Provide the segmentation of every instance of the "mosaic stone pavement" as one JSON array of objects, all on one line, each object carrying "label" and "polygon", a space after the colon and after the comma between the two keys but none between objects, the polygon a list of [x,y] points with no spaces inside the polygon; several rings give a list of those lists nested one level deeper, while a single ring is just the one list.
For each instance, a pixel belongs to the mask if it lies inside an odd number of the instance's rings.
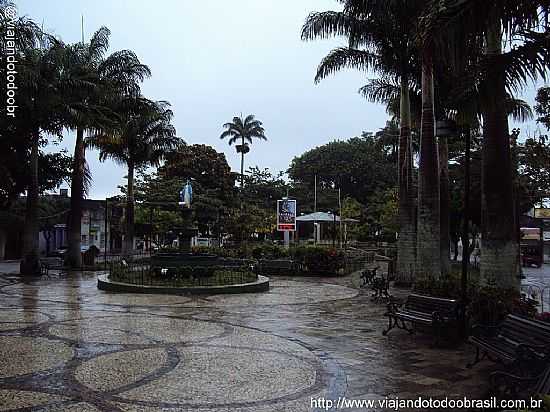
[{"label": "mosaic stone pavement", "polygon": [[87,274],[25,282],[12,274],[0,275],[0,411],[206,411],[211,412],[234,411],[251,412],[311,411],[311,398],[379,399],[388,396],[404,398],[482,396],[487,388],[487,379],[491,364],[482,364],[470,371],[464,367],[474,354],[468,345],[433,349],[430,337],[395,331],[385,337],[380,333],[386,323],[384,305],[371,302],[369,293],[359,289],[357,276],[334,279],[304,278],[274,278],[268,293],[204,297],[110,294],[96,289],[96,273]]}]

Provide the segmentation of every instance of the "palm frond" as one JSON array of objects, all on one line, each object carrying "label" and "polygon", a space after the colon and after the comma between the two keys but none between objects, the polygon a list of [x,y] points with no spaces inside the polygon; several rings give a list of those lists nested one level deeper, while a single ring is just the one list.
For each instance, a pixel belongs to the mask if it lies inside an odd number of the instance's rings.
[{"label": "palm frond", "polygon": [[363,71],[373,70],[377,72],[380,68],[380,56],[374,53],[368,51],[341,47],[332,50],[321,62],[317,69],[315,80],[316,83],[334,73],[345,68],[352,68]]}]

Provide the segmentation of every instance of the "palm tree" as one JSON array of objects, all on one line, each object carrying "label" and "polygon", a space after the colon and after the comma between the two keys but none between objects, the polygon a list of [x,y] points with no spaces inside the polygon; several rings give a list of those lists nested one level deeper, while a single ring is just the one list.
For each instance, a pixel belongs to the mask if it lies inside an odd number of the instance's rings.
[{"label": "palm tree", "polygon": [[71,210],[69,224],[67,263],[72,267],[81,267],[81,229],[82,201],[85,191],[86,162],[85,158],[86,144],[84,135],[86,131],[92,133],[97,130],[112,127],[114,115],[108,108],[110,100],[119,98],[123,94],[139,95],[140,90],[138,84],[151,74],[148,67],[140,63],[138,58],[132,51],[124,50],[112,53],[109,57],[104,57],[109,47],[110,30],[105,27],[100,27],[92,36],[89,43],[77,43],[68,47],[66,56],[67,70],[70,75],[83,77],[87,79],[91,87],[87,89],[75,89],[73,99],[79,103],[80,111],[70,118],[66,125],[69,129],[76,130],[73,172],[71,182]]},{"label": "palm tree", "polygon": [[[310,14],[302,29],[302,39],[308,40],[333,36],[345,36],[348,40],[348,46],[335,49],[324,58],[317,70],[316,82],[343,68],[353,68],[366,71],[373,70],[392,82],[396,80],[399,85],[399,110],[400,130],[398,163],[399,189],[399,222],[400,226],[398,242],[397,273],[397,282],[408,284],[412,283],[415,264],[416,246],[415,211],[415,195],[412,175],[411,110],[409,90],[416,81],[418,71],[415,44],[416,17],[420,12],[423,1],[419,0],[414,1],[396,0],[387,1],[377,0],[345,0],[343,12],[330,11]],[[381,96],[367,92],[363,87],[360,92],[376,101]]]},{"label": "palm tree", "polygon": [[[35,275],[40,273],[40,266],[38,250],[38,200],[39,196],[38,169],[39,146],[45,141],[45,135],[54,135],[61,136],[63,121],[68,110],[77,110],[65,100],[66,85],[60,67],[63,45],[52,37],[45,34],[31,21],[24,19],[20,19],[15,22],[16,30],[21,30],[22,36],[18,43],[17,57],[18,65],[18,106],[17,117],[6,124],[5,132],[15,134],[20,139],[28,139],[28,155],[23,157],[30,159],[28,164],[30,180],[27,189],[25,219],[23,231],[23,257],[20,267],[21,275]],[[0,27],[2,33],[7,29],[6,20],[2,16]]]},{"label": "palm tree", "polygon": [[235,146],[237,153],[241,153],[241,191],[244,185],[244,155],[250,151],[249,143],[250,145],[254,138],[262,140],[267,140],[263,126],[261,121],[255,119],[255,115],[248,115],[244,120],[241,113],[241,117],[234,117],[232,122],[226,123],[222,126],[226,129],[220,136],[220,140],[229,137],[228,144],[230,145],[240,141],[240,144]]},{"label": "palm tree", "polygon": [[125,165],[128,169],[127,182],[126,230],[124,249],[128,254],[134,249],[134,175],[136,169],[152,165],[157,167],[167,152],[177,147],[181,141],[176,135],[175,127],[170,123],[173,115],[168,102],[162,101],[155,102],[141,97],[128,97],[119,101],[113,109],[119,115],[119,119],[114,127],[89,137],[89,143],[100,150],[100,160],[111,159],[118,163]]},{"label": "palm tree", "polygon": [[[426,10],[427,22],[424,26],[437,27],[446,34],[454,50],[467,50],[472,39],[484,44],[484,49],[472,73],[477,76],[480,96],[480,110],[483,120],[482,215],[482,246],[481,277],[484,284],[508,288],[519,288],[517,269],[517,236],[516,232],[509,132],[508,128],[509,100],[507,91],[517,91],[530,79],[546,76],[550,51],[550,37],[548,33],[548,4],[543,1],[521,0],[489,0],[481,2],[473,0],[433,1],[433,7]],[[504,38],[513,40],[513,46],[504,52],[502,45]]]},{"label": "palm tree", "polygon": [[437,280],[441,275],[441,253],[440,238],[441,234],[440,219],[440,189],[438,147],[435,132],[434,81],[434,54],[433,47],[428,39],[422,46],[421,54],[422,58],[422,71],[421,75],[422,105],[418,189],[416,278],[433,279]]}]

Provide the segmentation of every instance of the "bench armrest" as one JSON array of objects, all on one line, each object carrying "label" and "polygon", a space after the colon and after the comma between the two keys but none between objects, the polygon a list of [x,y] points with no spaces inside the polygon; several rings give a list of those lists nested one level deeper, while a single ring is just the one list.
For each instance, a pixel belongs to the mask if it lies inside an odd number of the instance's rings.
[{"label": "bench armrest", "polygon": [[403,302],[402,302],[398,300],[393,297],[390,297],[387,304],[387,312],[390,313],[396,313],[399,309],[399,308],[403,306]]},{"label": "bench armrest", "polygon": [[520,359],[541,359],[540,353],[543,353],[543,359],[550,359],[550,344],[542,345],[533,345],[525,343],[520,343],[516,348],[516,353]]}]

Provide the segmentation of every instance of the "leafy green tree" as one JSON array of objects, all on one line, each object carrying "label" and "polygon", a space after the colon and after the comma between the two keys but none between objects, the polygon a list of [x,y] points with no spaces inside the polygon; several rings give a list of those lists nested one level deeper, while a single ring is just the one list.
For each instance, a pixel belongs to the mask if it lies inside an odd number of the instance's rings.
[{"label": "leafy green tree", "polygon": [[[365,132],[362,137],[355,137],[345,141],[334,141],[308,151],[292,160],[288,172],[290,178],[295,184],[303,184],[307,186],[309,194],[313,196],[315,176],[317,176],[318,194],[326,191],[336,193],[339,187],[343,196],[351,196],[361,203],[365,204],[370,195],[375,193],[378,189],[396,185],[397,173],[391,152],[387,153],[381,138]],[[329,206],[329,208],[337,207],[337,202]]]},{"label": "leafy green tree", "polygon": [[[0,151],[3,155],[3,161],[0,167],[0,175],[5,176],[0,182],[0,260],[4,260],[8,231],[18,232],[24,221],[24,213],[18,214],[11,210],[20,195],[31,182],[29,172],[28,174],[30,160],[29,155],[29,149],[20,147],[21,139],[15,139],[15,142],[3,135],[0,139]],[[54,189],[64,181],[69,181],[72,162],[72,158],[64,152],[46,154],[40,151],[38,157],[38,177],[39,193]]]},{"label": "leafy green tree", "polygon": [[[215,236],[221,235],[227,225],[227,217],[231,209],[237,207],[235,192],[235,180],[237,175],[231,171],[224,154],[218,152],[212,147],[198,144],[190,145],[181,143],[177,148],[166,153],[163,165],[158,168],[157,173],[149,173],[143,172],[139,174],[136,182],[135,197],[138,204],[136,215],[137,223],[148,224],[152,211],[153,232],[162,235],[181,224],[181,215],[177,205],[179,192],[188,178],[193,182],[193,207],[195,220],[201,233],[205,234],[209,233]],[[146,202],[146,206],[140,206],[141,202]]]},{"label": "leafy green tree", "polygon": [[267,168],[261,169],[257,166],[249,168],[245,178],[244,195],[248,203],[254,204],[262,208],[268,209],[274,212],[276,210],[277,200],[281,199],[285,196],[289,186],[283,178],[283,172],[274,175]]},{"label": "leafy green tree", "polygon": [[528,138],[518,148],[519,178],[521,190],[520,194],[521,196],[520,212],[524,212],[532,208],[538,203],[543,205],[543,200],[550,197],[550,142],[547,136],[542,135],[537,138]]},{"label": "leafy green tree", "polygon": [[537,122],[544,125],[547,130],[550,130],[550,87],[542,87],[538,89],[536,99],[535,111],[538,117]]},{"label": "leafy green tree", "polygon": [[232,172],[224,154],[218,152],[212,147],[202,144],[198,144],[190,145],[182,144],[175,150],[166,153],[164,164],[158,170],[159,177],[164,179],[177,178],[184,184],[187,179],[190,179],[196,187],[195,192],[199,194],[204,191],[211,190],[215,190],[219,192],[220,198],[233,196],[234,192],[234,187],[237,174]]}]

